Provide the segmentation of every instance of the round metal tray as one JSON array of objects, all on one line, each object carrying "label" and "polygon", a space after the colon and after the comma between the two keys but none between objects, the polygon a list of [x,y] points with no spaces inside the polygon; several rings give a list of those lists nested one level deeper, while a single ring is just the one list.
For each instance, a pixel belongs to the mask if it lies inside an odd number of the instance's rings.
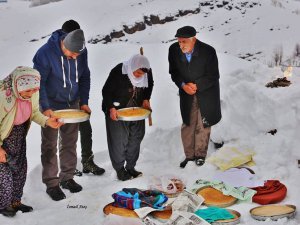
[{"label": "round metal tray", "polygon": [[[250,211],[251,216],[255,219],[260,221],[264,221],[268,219],[274,220],[275,221],[282,218],[292,218],[295,216],[296,212],[296,206],[292,205],[264,205],[266,206],[261,206],[253,208]],[[279,209],[277,210],[272,208],[272,215],[258,215],[253,211],[255,210],[264,209],[268,207],[275,207],[273,206],[278,206],[278,207],[282,206],[283,207],[287,207],[292,209],[290,213],[285,213]]]},{"label": "round metal tray", "polygon": [[[89,119],[90,117],[90,116],[87,112],[86,115],[81,117],[75,118],[59,118],[58,121],[64,123],[78,123],[83,122]],[[85,112],[85,111],[77,109],[67,109],[63,110],[58,110],[54,111],[54,113],[59,112]]]},{"label": "round metal tray", "polygon": [[139,107],[130,107],[126,108],[123,108],[116,111],[119,112],[120,112],[128,110],[142,109],[146,111],[146,113],[144,115],[140,116],[119,116],[118,114],[118,120],[125,121],[134,121],[143,120],[149,117],[149,116],[151,112],[152,111]]},{"label": "round metal tray", "polygon": [[234,218],[232,219],[222,220],[218,220],[213,222],[212,225],[235,225],[240,223],[240,220],[241,214],[237,211],[229,209],[227,209],[230,213],[234,215]]},{"label": "round metal tray", "polygon": [[[139,218],[139,217],[135,211],[130,209],[113,206],[113,203],[110,203],[103,207],[103,213],[106,215],[112,214],[124,217],[128,217]],[[157,219],[166,220],[170,218],[172,213],[172,209],[169,207],[168,207],[163,210],[159,211],[154,211],[150,213],[150,215]]]}]

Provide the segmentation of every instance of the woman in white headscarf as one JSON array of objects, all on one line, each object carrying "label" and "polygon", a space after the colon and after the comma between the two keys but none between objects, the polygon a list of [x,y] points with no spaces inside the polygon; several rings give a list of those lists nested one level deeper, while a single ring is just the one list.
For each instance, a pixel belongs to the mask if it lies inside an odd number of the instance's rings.
[{"label": "woman in white headscarf", "polygon": [[15,216],[16,212],[19,210],[23,212],[29,212],[33,210],[32,206],[28,206],[21,203],[21,198],[23,194],[23,188],[26,180],[27,170],[26,147],[26,136],[32,120],[42,126],[49,126],[55,128],[57,128],[62,124],[57,122],[55,118],[49,118],[43,115],[39,110],[39,97],[38,93],[40,85],[40,75],[38,71],[28,67],[23,67],[19,66],[12,73],[3,80],[0,80],[0,214],[10,217]]},{"label": "woman in white headscarf", "polygon": [[117,114],[118,109],[130,107],[142,107],[147,109],[151,109],[150,102],[153,86],[153,79],[149,61],[145,56],[137,54],[132,56],[129,60],[119,64],[112,69],[102,90],[103,99],[102,108],[106,116],[106,124],[108,147],[113,168],[116,170],[118,179],[123,181],[138,177],[142,175],[142,172],[135,170],[136,163],[138,159],[140,150],[140,145],[145,133],[145,120],[133,121],[118,121]]}]

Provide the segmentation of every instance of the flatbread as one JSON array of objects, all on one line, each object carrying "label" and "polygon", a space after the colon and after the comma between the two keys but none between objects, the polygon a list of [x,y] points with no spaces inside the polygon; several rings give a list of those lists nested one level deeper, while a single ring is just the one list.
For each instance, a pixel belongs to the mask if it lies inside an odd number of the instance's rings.
[{"label": "flatbread", "polygon": [[166,209],[162,211],[155,211],[151,212],[151,215],[155,218],[163,220],[167,220],[170,219],[170,218],[172,214],[172,209],[170,208],[168,209]]},{"label": "flatbread", "polygon": [[250,211],[251,214],[257,216],[268,216],[268,217],[272,216],[283,215],[295,212],[295,209],[287,205],[265,205],[267,206],[262,206],[254,208]]},{"label": "flatbread", "polygon": [[138,218],[138,216],[135,212],[134,210],[130,210],[130,209],[116,207],[111,204],[113,203],[110,203],[104,207],[103,210],[104,214],[108,215],[109,214],[113,214],[125,217],[129,217]]},{"label": "flatbread", "polygon": [[56,111],[58,112],[54,112],[54,116],[58,118],[66,118],[64,119],[72,118],[77,119],[86,117],[89,115],[85,112],[81,111]]},{"label": "flatbread", "polygon": [[117,115],[120,117],[138,117],[147,116],[145,115],[149,114],[149,110],[141,108],[129,108],[127,109],[118,110],[117,112]]},{"label": "flatbread", "polygon": [[197,193],[197,194],[202,196],[205,199],[204,204],[208,206],[227,207],[234,204],[237,200],[236,198],[232,196],[228,196],[224,195],[221,191],[214,189],[216,188],[208,187],[204,187],[206,188],[201,188]]}]

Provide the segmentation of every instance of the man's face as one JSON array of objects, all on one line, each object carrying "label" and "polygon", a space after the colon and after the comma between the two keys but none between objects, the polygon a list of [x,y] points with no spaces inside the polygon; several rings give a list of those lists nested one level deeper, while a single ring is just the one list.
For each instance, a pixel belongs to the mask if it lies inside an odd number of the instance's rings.
[{"label": "man's face", "polygon": [[196,41],[196,38],[195,37],[187,38],[178,37],[177,39],[181,50],[182,50],[183,53],[188,53],[192,52],[193,49]]},{"label": "man's face", "polygon": [[67,49],[64,45],[62,41],[61,43],[61,47],[64,54],[68,59],[76,59],[80,54],[81,53],[72,52]]}]

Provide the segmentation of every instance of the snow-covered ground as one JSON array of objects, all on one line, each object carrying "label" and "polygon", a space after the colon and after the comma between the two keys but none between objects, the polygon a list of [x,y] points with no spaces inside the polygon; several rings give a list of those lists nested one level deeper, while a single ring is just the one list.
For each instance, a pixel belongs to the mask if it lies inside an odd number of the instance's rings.
[{"label": "snow-covered ground", "polygon": [[[200,14],[190,14],[171,22],[160,25],[146,26],[145,30],[123,37],[108,44],[86,44],[89,51],[89,64],[92,75],[90,105],[93,111],[92,118],[95,161],[105,168],[106,172],[103,176],[97,177],[90,175],[75,178],[83,187],[83,191],[74,195],[65,190],[67,198],[59,202],[52,201],[45,192],[41,179],[40,148],[40,128],[33,123],[27,139],[27,154],[29,163],[28,176],[24,191],[23,202],[34,207],[34,212],[26,214],[19,214],[14,218],[6,218],[0,215],[0,224],[49,225],[55,224],[103,224],[105,219],[102,210],[105,205],[112,201],[111,194],[125,187],[146,188],[149,177],[153,175],[176,174],[185,178],[187,182],[187,187],[191,186],[196,179],[211,179],[218,169],[207,162],[203,167],[197,167],[191,163],[184,169],[179,169],[179,163],[184,157],[180,136],[181,121],[177,88],[170,79],[167,60],[168,48],[178,27],[191,24],[198,31],[197,38],[215,47],[218,53],[221,78],[222,121],[212,129],[212,140],[217,141],[224,141],[226,146],[242,149],[249,148],[256,152],[253,160],[257,163],[252,168],[259,180],[278,179],[288,187],[288,194],[282,203],[295,205],[299,208],[300,169],[297,168],[296,159],[300,159],[300,135],[300,70],[295,69],[291,78],[292,85],[286,88],[266,88],[264,84],[284,75],[280,68],[269,68],[268,64],[272,61],[273,50],[282,45],[284,60],[292,55],[295,45],[300,42],[299,20],[300,16],[300,1],[290,0],[281,1],[267,0],[259,1],[249,0],[247,4],[259,3],[252,7],[236,8],[231,9],[202,7]],[[65,0],[36,7],[29,7],[30,1],[8,0],[8,3],[0,3],[0,22],[1,26],[0,41],[1,56],[0,65],[0,78],[2,79],[18,65],[32,66],[32,58],[36,51],[49,37],[43,38],[60,27],[65,20],[74,19],[79,22],[88,40],[99,36],[103,37],[114,30],[122,30],[124,25],[132,25],[143,20],[143,16],[158,15],[162,17],[173,15],[179,10],[196,9],[202,1],[186,0],[128,0],[124,1],[92,0]],[[101,90],[111,68],[138,52],[141,45],[150,61],[154,76],[155,84],[151,101],[153,110],[153,127],[147,126],[147,132],[142,144],[141,154],[136,168],[144,172],[144,177],[124,182],[118,181],[109,159],[106,140],[104,116],[101,110]],[[248,210],[259,205],[254,203],[243,203],[229,207],[242,213],[241,224],[286,224],[293,225],[300,224],[300,213],[292,220],[258,222],[251,218]],[[67,206],[86,205],[86,209],[72,209]],[[209,144],[209,155],[216,151],[213,144]],[[277,128],[277,132],[274,136],[266,132]],[[245,1],[228,1],[236,6]],[[80,168],[80,146],[78,152],[78,168]],[[29,42],[34,39],[38,41]]]}]

